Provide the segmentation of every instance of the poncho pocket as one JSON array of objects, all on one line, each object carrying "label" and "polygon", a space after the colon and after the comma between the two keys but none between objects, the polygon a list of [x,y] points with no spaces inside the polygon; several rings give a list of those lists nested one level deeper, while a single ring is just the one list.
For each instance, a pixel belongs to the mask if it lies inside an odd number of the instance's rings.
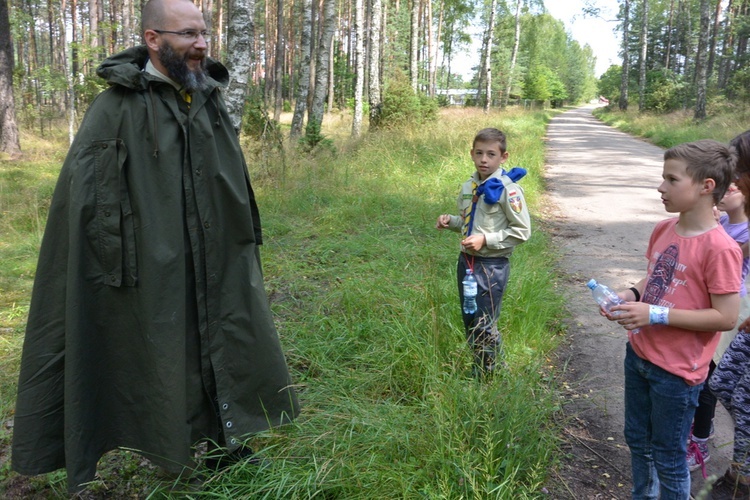
[{"label": "poncho pocket", "polygon": [[103,272],[103,284],[114,287],[127,286],[135,286],[137,279],[137,270],[134,222],[128,189],[125,169],[127,150],[123,142],[117,138],[92,142],[92,146],[95,154],[97,240],[96,249]]}]

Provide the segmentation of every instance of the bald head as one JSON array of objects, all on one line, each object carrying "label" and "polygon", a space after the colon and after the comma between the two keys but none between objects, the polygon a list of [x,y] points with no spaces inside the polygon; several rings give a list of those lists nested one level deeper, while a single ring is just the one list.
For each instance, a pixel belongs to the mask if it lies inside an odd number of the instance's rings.
[{"label": "bald head", "polygon": [[190,0],[149,0],[142,9],[142,31],[164,29],[170,22],[174,22],[177,15],[186,10],[192,10],[199,11],[198,7]]}]

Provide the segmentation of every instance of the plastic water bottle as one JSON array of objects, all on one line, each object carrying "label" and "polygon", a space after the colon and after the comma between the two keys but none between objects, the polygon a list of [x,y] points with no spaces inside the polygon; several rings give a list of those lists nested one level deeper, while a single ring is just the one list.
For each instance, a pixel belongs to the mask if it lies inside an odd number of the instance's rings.
[{"label": "plastic water bottle", "polygon": [[466,275],[462,283],[463,287],[463,310],[464,314],[472,314],[476,312],[477,308],[476,298],[477,294],[477,282],[470,268],[466,270]]},{"label": "plastic water bottle", "polygon": [[592,292],[593,297],[599,305],[614,316],[618,316],[622,311],[611,312],[611,307],[627,302],[622,299],[613,291],[605,285],[598,283],[595,279],[591,279],[587,284],[587,286]]}]

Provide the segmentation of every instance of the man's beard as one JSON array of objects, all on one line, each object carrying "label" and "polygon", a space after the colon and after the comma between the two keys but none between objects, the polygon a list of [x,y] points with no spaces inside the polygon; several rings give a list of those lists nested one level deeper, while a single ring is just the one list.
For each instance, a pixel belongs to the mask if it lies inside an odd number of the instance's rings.
[{"label": "man's beard", "polygon": [[164,41],[161,46],[158,54],[159,60],[168,72],[168,76],[176,82],[182,85],[184,90],[189,93],[205,89],[207,86],[206,80],[207,76],[205,69],[206,65],[206,58],[202,60],[200,65],[196,70],[191,70],[187,63],[189,56],[189,51],[183,56],[178,55],[169,43]]}]

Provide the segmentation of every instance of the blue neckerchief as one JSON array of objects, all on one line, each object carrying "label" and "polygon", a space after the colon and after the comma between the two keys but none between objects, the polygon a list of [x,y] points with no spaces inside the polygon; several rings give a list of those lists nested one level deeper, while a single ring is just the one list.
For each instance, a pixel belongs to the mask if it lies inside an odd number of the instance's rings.
[{"label": "blue neckerchief", "polygon": [[[494,204],[498,203],[504,189],[504,185],[501,179],[496,177],[492,177],[481,184],[477,187],[475,195],[472,200],[472,206],[467,234],[470,235],[473,228],[474,217],[477,203],[479,196],[484,195],[484,201],[488,204]],[[527,170],[520,167],[514,167],[508,172],[502,171],[501,176],[506,175],[515,183],[526,175]]]}]

